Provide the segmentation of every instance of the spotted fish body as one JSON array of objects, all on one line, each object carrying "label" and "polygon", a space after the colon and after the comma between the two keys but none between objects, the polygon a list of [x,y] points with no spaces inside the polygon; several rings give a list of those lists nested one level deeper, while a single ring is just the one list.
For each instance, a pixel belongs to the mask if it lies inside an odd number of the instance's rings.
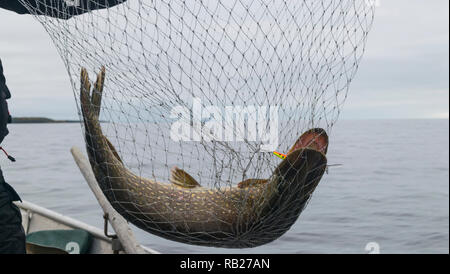
[{"label": "spotted fish body", "polygon": [[295,144],[287,157],[275,170],[270,178],[266,180],[253,179],[242,182],[237,186],[218,189],[210,189],[199,186],[192,177],[182,170],[174,168],[172,184],[163,183],[137,176],[125,167],[115,149],[103,133],[99,121],[100,108],[105,72],[104,67],[99,74],[92,92],[86,70],[82,69],[81,76],[81,90],[80,97],[82,114],[84,118],[86,146],[90,162],[100,187],[111,204],[125,219],[144,230],[167,239],[184,243],[206,246],[233,248],[255,247],[271,242],[285,233],[295,222],[310,198],[326,169],[326,151],[304,147],[297,148]]}]

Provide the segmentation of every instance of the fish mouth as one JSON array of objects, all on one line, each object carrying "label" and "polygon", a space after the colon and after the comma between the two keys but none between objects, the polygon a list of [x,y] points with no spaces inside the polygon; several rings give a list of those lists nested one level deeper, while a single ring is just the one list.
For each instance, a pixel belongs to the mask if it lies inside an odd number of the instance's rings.
[{"label": "fish mouth", "polygon": [[287,154],[288,155],[297,150],[304,148],[308,148],[316,150],[324,154],[327,154],[328,146],[329,142],[329,138],[325,130],[321,128],[313,128],[303,133],[295,143],[292,147]]}]

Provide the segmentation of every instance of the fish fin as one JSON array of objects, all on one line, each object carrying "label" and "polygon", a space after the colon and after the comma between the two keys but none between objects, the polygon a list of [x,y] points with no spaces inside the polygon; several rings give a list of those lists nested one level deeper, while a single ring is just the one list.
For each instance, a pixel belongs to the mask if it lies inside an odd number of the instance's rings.
[{"label": "fish fin", "polygon": [[91,85],[89,80],[89,76],[87,71],[84,67],[81,70],[81,79],[80,96],[81,108],[84,117],[88,117],[90,113],[90,104],[91,102],[90,97]]},{"label": "fish fin", "polygon": [[89,80],[89,76],[87,70],[84,68],[81,69],[81,83],[80,94],[81,106],[83,114],[86,117],[90,115],[94,115],[98,117],[100,113],[100,109],[105,77],[105,67],[102,67],[100,72],[98,73],[96,81],[92,90],[92,95],[91,92],[91,84]]},{"label": "fish fin", "polygon": [[113,154],[119,162],[123,164],[123,162],[120,157],[115,148],[109,140],[109,139],[105,137],[104,139],[105,139],[108,145],[108,146]]},{"label": "fish fin", "polygon": [[97,117],[100,115],[100,109],[102,96],[105,78],[105,68],[103,65],[100,71],[97,76],[97,80],[92,91],[92,95],[91,102],[94,113]]},{"label": "fish fin", "polygon": [[269,181],[266,179],[248,179],[246,180],[241,182],[236,186],[241,189],[251,187],[255,187],[259,186],[263,184],[265,184]]},{"label": "fish fin", "polygon": [[[80,93],[81,107],[83,114],[84,119],[98,119],[100,113],[100,109],[103,90],[104,86],[105,72],[105,67],[103,66],[97,76],[97,79],[92,90],[92,95],[91,92],[91,85],[89,79],[88,71],[84,68],[81,69],[81,88]],[[104,137],[104,139],[113,154],[117,160],[123,164],[121,159],[115,148],[109,140],[108,138]],[[86,124],[86,129],[88,132],[88,124]]]},{"label": "fish fin", "polygon": [[170,182],[178,186],[186,188],[193,188],[202,186],[193,178],[193,177],[183,170],[178,168],[179,167],[173,167],[171,171]]}]

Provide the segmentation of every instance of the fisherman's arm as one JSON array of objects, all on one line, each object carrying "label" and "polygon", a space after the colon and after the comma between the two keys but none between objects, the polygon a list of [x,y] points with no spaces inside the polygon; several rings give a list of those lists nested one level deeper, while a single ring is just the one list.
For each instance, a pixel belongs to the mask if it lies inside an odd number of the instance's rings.
[{"label": "fisherman's arm", "polygon": [[[21,1],[17,0],[0,0],[0,8],[6,9],[21,14],[43,15],[61,19],[69,19],[74,16],[82,14],[91,11],[103,9],[115,6],[123,3],[127,0],[25,0]],[[25,3],[25,6],[21,3]]]},{"label": "fisherman's arm", "polygon": [[0,145],[7,134],[8,135],[9,132],[7,128],[7,125],[9,121],[9,113],[6,100],[10,98],[11,97],[10,92],[6,84],[6,80],[3,74],[3,68],[1,60],[0,61]]}]

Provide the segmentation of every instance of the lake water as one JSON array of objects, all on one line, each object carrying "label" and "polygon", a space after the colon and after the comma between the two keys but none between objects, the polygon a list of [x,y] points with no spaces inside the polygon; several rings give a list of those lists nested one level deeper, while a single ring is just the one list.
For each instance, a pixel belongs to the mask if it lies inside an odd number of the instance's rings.
[{"label": "lake water", "polygon": [[[343,164],[343,166],[330,169],[330,173],[322,179],[309,205],[289,232],[279,239],[262,247],[241,250],[209,248],[186,245],[161,239],[136,228],[135,232],[139,242],[163,253],[368,253],[365,249],[368,243],[374,242],[379,245],[381,253],[449,253],[449,120],[372,120],[367,121],[342,121],[334,128],[330,138],[329,164]],[[9,126],[10,134],[2,144],[17,160],[16,164],[10,162],[0,154],[0,163],[7,181],[12,184],[21,195],[23,199],[101,228],[103,224],[102,211],[74,162],[69,151],[72,146],[84,147],[80,124],[14,124]]]}]

